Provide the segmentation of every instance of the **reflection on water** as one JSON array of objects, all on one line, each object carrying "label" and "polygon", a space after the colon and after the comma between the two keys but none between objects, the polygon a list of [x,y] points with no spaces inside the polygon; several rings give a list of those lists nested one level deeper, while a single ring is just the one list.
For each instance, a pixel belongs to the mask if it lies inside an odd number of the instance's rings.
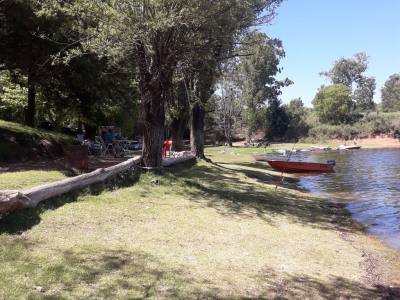
[{"label": "reflection on water", "polygon": [[324,162],[329,159],[335,159],[337,164],[335,168],[335,173],[308,177],[310,176],[301,177],[300,182],[301,187],[305,188],[313,192],[328,195],[331,199],[339,201],[346,201],[348,208],[356,219],[361,222],[368,225],[371,233],[376,235],[385,240],[393,246],[400,250],[400,149],[381,149],[377,150],[334,151],[321,153],[304,153],[292,156],[291,160],[313,161],[318,162]]}]

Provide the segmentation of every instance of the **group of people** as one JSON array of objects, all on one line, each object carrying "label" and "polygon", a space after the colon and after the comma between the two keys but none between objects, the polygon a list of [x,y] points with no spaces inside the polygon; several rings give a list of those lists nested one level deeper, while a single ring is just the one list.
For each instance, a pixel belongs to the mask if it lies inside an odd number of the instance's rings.
[{"label": "group of people", "polygon": [[111,127],[107,129],[102,129],[99,137],[95,137],[95,139],[91,139],[85,136],[85,132],[80,132],[77,136],[79,143],[88,147],[89,153],[93,155],[100,155],[111,154],[115,156],[115,157],[124,155],[124,150],[122,146],[119,141],[121,137],[119,133],[114,131]]},{"label": "group of people", "polygon": [[[111,154],[116,157],[118,156],[123,157],[125,151],[123,146],[120,141],[121,141],[121,135],[119,131],[115,130],[111,127],[100,128],[100,135],[93,140],[91,139],[86,139],[84,132],[80,132],[77,136],[79,143],[88,147],[90,154],[97,155],[102,155]],[[162,156],[166,157],[171,154],[172,146],[172,140],[165,140],[163,143],[162,152]]]},{"label": "group of people", "polygon": [[115,157],[120,156],[124,156],[124,150],[119,141],[121,138],[120,134],[115,133],[112,128],[108,128],[108,130],[103,130],[101,133],[101,137],[106,148],[106,151],[111,152],[111,154],[115,156]]}]

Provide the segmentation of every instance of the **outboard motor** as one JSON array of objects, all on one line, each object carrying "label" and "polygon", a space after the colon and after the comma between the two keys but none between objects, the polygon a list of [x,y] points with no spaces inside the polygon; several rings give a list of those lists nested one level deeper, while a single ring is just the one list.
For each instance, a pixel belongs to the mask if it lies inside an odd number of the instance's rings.
[{"label": "outboard motor", "polygon": [[334,165],[336,165],[336,161],[334,160],[329,160],[328,159],[327,164],[332,165],[336,166]]}]

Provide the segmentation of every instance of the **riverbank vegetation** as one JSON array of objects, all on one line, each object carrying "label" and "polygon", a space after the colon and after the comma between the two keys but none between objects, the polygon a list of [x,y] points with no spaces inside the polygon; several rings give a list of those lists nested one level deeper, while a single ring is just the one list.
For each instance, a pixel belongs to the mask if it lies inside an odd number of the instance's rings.
[{"label": "riverbank vegetation", "polygon": [[0,271],[0,297],[7,298],[29,297],[38,299],[57,298],[188,298],[208,297],[213,298],[335,298],[346,297],[375,299],[394,294],[390,287],[399,284],[399,255],[364,233],[361,226],[353,222],[341,205],[332,204],[281,184],[280,179],[264,172],[265,165],[251,163],[252,155],[236,152],[223,152],[223,148],[206,149],[206,154],[214,163],[200,162],[197,166],[176,168],[162,176],[144,173],[134,185],[112,191],[73,195],[43,204],[38,207],[5,217],[0,220],[0,257],[3,265]]},{"label": "riverbank vegetation", "polygon": [[[376,83],[374,78],[365,76],[368,66],[368,56],[364,53],[358,53],[350,58],[341,58],[334,63],[332,69],[319,74],[326,77],[330,84],[320,87],[312,101],[313,108],[306,107],[300,98],[294,99],[285,104],[273,97],[267,102],[257,100],[260,95],[270,95],[275,93],[279,95],[280,89],[273,90],[268,86],[263,86],[262,79],[268,80],[267,76],[259,71],[264,67],[271,65],[271,60],[267,63],[261,59],[269,57],[264,53],[257,52],[253,57],[232,62],[236,66],[225,70],[222,77],[221,93],[215,97],[217,112],[212,119],[222,133],[224,138],[230,145],[232,139],[240,137],[250,140],[253,134],[259,137],[261,131],[263,136],[271,140],[284,141],[302,139],[307,141],[317,141],[335,139],[350,140],[381,136],[400,139],[400,112],[397,106],[400,102],[400,83],[398,74],[392,75],[382,88],[382,96],[380,105],[374,102]],[[283,82],[274,82],[275,86],[291,85],[290,79]],[[247,83],[246,78],[251,78],[252,86]]]}]

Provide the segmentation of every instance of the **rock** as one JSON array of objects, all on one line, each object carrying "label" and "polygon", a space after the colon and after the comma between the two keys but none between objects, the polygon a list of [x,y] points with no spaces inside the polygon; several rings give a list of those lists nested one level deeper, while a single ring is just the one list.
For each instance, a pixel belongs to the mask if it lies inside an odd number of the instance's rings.
[{"label": "rock", "polygon": [[45,292],[45,289],[43,287],[39,286],[33,286],[32,288],[36,291],[41,293]]},{"label": "rock", "polygon": [[149,182],[152,184],[159,185],[160,183],[161,182],[157,179],[153,179]]}]

